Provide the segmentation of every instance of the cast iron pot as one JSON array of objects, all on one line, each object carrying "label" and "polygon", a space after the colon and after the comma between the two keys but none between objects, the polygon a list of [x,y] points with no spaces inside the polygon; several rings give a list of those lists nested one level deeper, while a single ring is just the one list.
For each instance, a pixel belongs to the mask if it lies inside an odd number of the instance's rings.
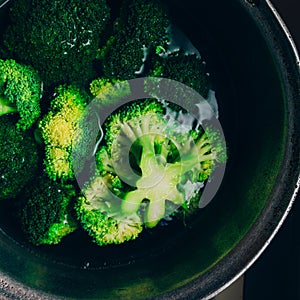
[{"label": "cast iron pot", "polygon": [[[276,233],[290,210],[298,190],[300,165],[299,103],[300,93],[299,60],[291,39],[268,1],[223,0],[195,1],[190,0],[180,1],[168,0],[176,24],[185,32],[206,60],[218,101],[220,118],[228,145],[229,159],[224,179],[215,199],[200,212],[198,217],[188,226],[172,225],[143,239],[121,246],[100,248],[89,243],[80,234],[69,237],[59,246],[34,248],[25,242],[3,205],[0,210],[0,294],[10,299],[58,299],[62,298],[89,299],[142,299],[146,298],[169,299],[209,299],[225,288],[245,271],[258,257]],[[8,3],[0,9],[1,33],[5,29]]]}]

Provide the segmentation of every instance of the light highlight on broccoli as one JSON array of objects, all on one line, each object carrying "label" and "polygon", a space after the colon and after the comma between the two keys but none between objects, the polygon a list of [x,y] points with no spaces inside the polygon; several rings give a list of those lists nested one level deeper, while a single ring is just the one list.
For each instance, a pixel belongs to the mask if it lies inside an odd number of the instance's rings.
[{"label": "light highlight on broccoli", "polygon": [[53,180],[60,179],[66,180],[75,178],[72,163],[72,149],[79,130],[78,123],[81,118],[86,105],[86,99],[81,92],[77,88],[70,86],[59,86],[56,91],[55,97],[52,101],[49,113],[43,118],[39,124],[40,129],[45,143],[46,155],[45,163],[47,172],[50,178],[55,179]]}]

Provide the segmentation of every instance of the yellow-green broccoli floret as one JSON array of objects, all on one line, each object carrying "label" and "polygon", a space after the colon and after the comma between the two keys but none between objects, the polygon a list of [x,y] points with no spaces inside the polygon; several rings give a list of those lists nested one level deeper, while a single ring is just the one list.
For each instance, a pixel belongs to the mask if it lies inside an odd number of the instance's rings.
[{"label": "yellow-green broccoli floret", "polygon": [[91,94],[101,102],[101,104],[108,105],[110,105],[119,100],[129,95],[130,93],[130,87],[129,83],[125,81],[115,80],[111,80],[104,78],[100,78],[93,80],[90,85],[90,90]]},{"label": "yellow-green broccoli floret", "polygon": [[103,176],[96,176],[91,182],[83,191],[83,196],[79,197],[76,209],[78,217],[83,227],[98,245],[115,244],[120,244],[127,241],[135,239],[143,229],[142,222],[139,216],[135,213],[128,215],[120,215],[120,199],[117,195],[122,187],[121,182],[117,176],[109,175]]},{"label": "yellow-green broccoli floret", "polygon": [[79,127],[78,124],[83,114],[86,104],[86,98],[80,91],[80,90],[72,86],[61,86],[56,90],[55,97],[51,103],[50,111],[41,121],[39,125],[45,144],[46,154],[45,163],[47,172],[50,178],[55,179],[53,180],[60,179],[66,180],[75,178],[72,163],[72,149],[78,134]]}]

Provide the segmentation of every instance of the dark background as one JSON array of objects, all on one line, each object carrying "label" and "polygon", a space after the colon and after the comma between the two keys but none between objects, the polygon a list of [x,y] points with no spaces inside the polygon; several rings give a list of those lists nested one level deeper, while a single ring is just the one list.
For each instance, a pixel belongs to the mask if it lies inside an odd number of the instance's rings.
[{"label": "dark background", "polygon": [[271,0],[271,1],[275,7],[276,7],[282,18],[285,22],[293,36],[294,39],[298,47],[298,51],[300,48],[300,0]]},{"label": "dark background", "polygon": [[[298,197],[289,216],[277,235],[259,259],[247,272],[245,276],[245,281],[244,300],[300,300],[300,194]],[[277,9],[290,31],[300,52],[300,0],[272,0],[273,4]]]}]

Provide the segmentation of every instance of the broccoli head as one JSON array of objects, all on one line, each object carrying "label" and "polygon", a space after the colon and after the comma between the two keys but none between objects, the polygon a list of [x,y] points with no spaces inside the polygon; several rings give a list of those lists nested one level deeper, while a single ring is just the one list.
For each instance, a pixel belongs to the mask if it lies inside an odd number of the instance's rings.
[{"label": "broccoli head", "polygon": [[109,19],[110,10],[105,0],[94,1],[92,0],[57,0],[53,1],[49,0],[16,0],[13,4],[11,12],[11,23],[4,37],[4,43],[10,56],[16,57],[22,62],[32,65],[39,73],[47,87],[54,86],[63,83],[71,84],[76,83],[83,85],[87,83],[94,77],[93,60],[95,59],[101,38]]},{"label": "broccoli head", "polygon": [[148,48],[155,48],[158,46],[166,46],[169,41],[168,27],[170,26],[170,22],[168,13],[168,9],[163,5],[162,1],[158,0],[124,0],[121,9],[120,25],[126,27],[127,33],[129,35],[135,36],[140,42]]},{"label": "broccoli head", "polygon": [[39,159],[38,148],[30,131],[20,131],[16,130],[16,122],[15,117],[7,115],[1,117],[0,126],[0,147],[1,151],[0,156],[0,200],[3,199],[15,198],[28,183],[33,180],[38,169]]},{"label": "broccoli head", "polygon": [[211,129],[204,131],[200,125],[196,130],[191,124],[189,129],[184,119],[184,113],[171,109],[166,102],[162,103],[157,100],[141,100],[124,106],[104,122],[105,133],[104,143],[96,155],[97,168],[101,174],[113,174],[121,179],[124,183],[125,189],[121,189],[121,214],[128,216],[143,211],[143,220],[147,227],[154,227],[165,216],[166,208],[166,200],[178,207],[185,205],[197,194],[203,186],[203,182],[208,178],[217,162],[224,162],[226,158],[225,146],[218,131]]},{"label": "broccoli head", "polygon": [[143,229],[140,217],[135,213],[128,215],[120,215],[120,207],[121,203],[118,195],[122,186],[120,179],[116,176],[108,174],[104,176],[98,175],[89,183],[83,191],[83,196],[79,197],[76,209],[78,217],[82,226],[93,239],[94,242],[101,246],[108,244],[120,244],[127,241],[135,239]]},{"label": "broccoli head", "polygon": [[29,66],[19,64],[14,60],[0,60],[0,116],[10,113],[19,113],[19,120],[16,124],[17,128],[25,130],[31,127],[41,114],[40,105],[40,101],[42,93],[42,84],[36,72]]},{"label": "broccoli head", "polygon": [[103,72],[106,77],[112,79],[116,78],[120,80],[125,80],[135,78],[142,69],[144,62],[145,54],[147,50],[139,40],[135,37],[129,37],[126,35],[126,31],[120,31],[114,36],[110,38],[109,42],[102,51],[103,53]]},{"label": "broccoli head", "polygon": [[56,89],[54,100],[52,100],[49,113],[40,121],[39,126],[45,144],[46,154],[45,163],[47,172],[50,178],[54,180],[59,179],[66,180],[75,178],[72,166],[72,148],[78,133],[78,124],[83,114],[86,104],[87,98],[79,89],[72,86],[61,86]]},{"label": "broccoli head", "polygon": [[[209,82],[209,78],[206,70],[206,66],[202,59],[193,54],[187,55],[181,50],[170,54],[166,56],[155,55],[152,59],[151,64],[152,64],[151,68],[149,72],[149,76],[165,78],[171,79],[179,82],[185,85],[199,93],[199,94],[205,98],[209,97],[208,96],[210,86]],[[177,89],[178,97],[184,99],[190,97],[187,94],[187,90],[178,85]],[[174,94],[174,91],[171,93]]]},{"label": "broccoli head", "polygon": [[75,189],[72,185],[62,185],[49,179],[47,175],[44,174],[38,178],[33,188],[28,191],[28,197],[20,213],[21,215],[21,223],[23,231],[30,242],[35,245],[52,244],[57,244],[61,241],[63,237],[74,231],[77,227],[73,211],[74,205],[73,201],[76,194]]},{"label": "broccoli head", "polygon": [[135,78],[143,74],[145,62],[148,56],[151,52],[155,52],[156,47],[161,46],[166,46],[168,42],[168,27],[170,23],[166,9],[159,1],[148,1],[140,0],[134,1],[130,0],[123,2],[121,9],[121,16],[116,22],[115,34],[107,41],[106,45],[102,48],[98,57],[102,59],[103,68],[103,72],[106,78],[125,80]]}]

